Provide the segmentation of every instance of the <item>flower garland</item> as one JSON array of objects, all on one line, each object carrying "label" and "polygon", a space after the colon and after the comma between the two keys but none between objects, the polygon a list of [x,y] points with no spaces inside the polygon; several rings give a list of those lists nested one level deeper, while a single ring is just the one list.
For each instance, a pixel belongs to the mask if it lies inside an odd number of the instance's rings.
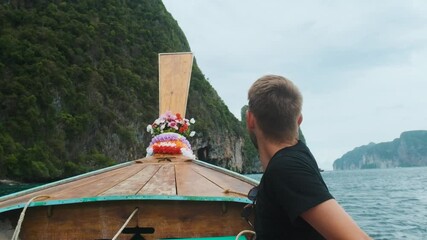
[{"label": "flower garland", "polygon": [[195,123],[194,117],[189,120],[184,118],[178,113],[173,115],[169,110],[164,114],[163,114],[151,124],[147,126],[147,131],[154,137],[160,134],[169,132],[176,133],[180,134],[186,137],[192,137],[195,135],[195,131],[190,131],[190,125]]},{"label": "flower garland", "polygon": [[151,124],[147,126],[147,132],[151,133],[152,139],[148,148],[147,149],[147,156],[151,156],[155,154],[183,154],[183,155],[194,159],[195,157],[191,149],[191,146],[189,142],[185,137],[192,137],[195,135],[195,131],[190,131],[190,125],[195,123],[194,119],[189,120],[181,117],[182,116],[178,113],[175,115],[169,111],[163,114]]},{"label": "flower garland", "polygon": [[158,135],[152,138],[150,145],[153,145],[157,143],[174,142],[181,142],[185,145],[182,145],[189,148],[191,148],[191,146],[187,139],[183,136],[179,134],[175,133],[163,133],[165,134]]}]

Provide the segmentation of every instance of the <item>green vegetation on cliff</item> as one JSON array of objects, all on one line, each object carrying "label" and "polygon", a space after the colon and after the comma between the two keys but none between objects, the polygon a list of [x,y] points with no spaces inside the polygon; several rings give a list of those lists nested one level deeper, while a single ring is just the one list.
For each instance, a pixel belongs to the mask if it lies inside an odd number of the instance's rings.
[{"label": "green vegetation on cliff", "polygon": [[[155,0],[114,1],[110,0],[96,1],[83,0],[75,1],[36,1],[12,0],[0,2],[0,178],[9,178],[24,181],[46,181],[65,177],[121,162],[143,157],[150,137],[145,132],[145,127],[158,116],[158,77],[157,55],[162,52],[190,52],[189,44],[176,22],[166,10],[161,1]],[[187,115],[198,119],[195,130],[207,137],[220,131],[238,136],[242,131],[240,124],[207,81],[195,61],[189,95]]]},{"label": "green vegetation on cliff", "polygon": [[406,167],[427,166],[427,131],[420,130],[418,131],[413,131],[403,132],[400,137],[390,142],[378,143],[379,144],[371,143],[364,146],[358,147],[351,151],[345,154],[334,162],[333,166],[335,170],[358,169],[383,168]]}]

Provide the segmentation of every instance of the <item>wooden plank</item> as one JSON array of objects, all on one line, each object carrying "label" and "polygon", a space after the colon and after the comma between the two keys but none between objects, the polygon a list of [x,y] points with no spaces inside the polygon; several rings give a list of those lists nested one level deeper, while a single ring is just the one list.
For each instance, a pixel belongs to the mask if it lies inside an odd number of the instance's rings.
[{"label": "wooden plank", "polygon": [[[227,235],[229,236],[236,235],[242,230],[251,228],[239,215],[244,205],[236,203],[179,201],[125,201],[123,202],[109,202],[87,203],[56,206],[51,208],[45,207],[40,207],[28,209],[21,231],[20,238],[24,240],[29,239],[63,240],[76,239],[111,239],[120,228],[135,208],[139,207],[139,211],[129,223],[127,227],[151,227],[155,229],[154,234],[143,234],[144,238],[148,240],[166,238],[210,237]],[[132,235],[121,234],[118,239],[130,239]]]},{"label": "wooden plank", "polygon": [[[46,195],[50,197],[48,200],[64,199],[65,196],[61,195],[62,192],[68,192],[72,189],[75,189],[88,184],[92,182],[98,181],[100,179],[107,179],[112,178],[117,175],[125,177],[126,172],[131,174],[130,168],[137,170],[142,164],[133,164],[128,166],[127,166],[102,173],[86,177],[75,181],[62,184],[38,191],[12,199],[8,199],[4,201],[0,202],[0,208],[21,203],[26,203],[30,199],[36,196]],[[86,196],[83,191],[83,195],[77,196],[79,195],[71,195],[74,197],[82,197]]]},{"label": "wooden plank", "polygon": [[213,182],[207,179],[193,170],[192,165],[194,164],[181,164],[175,166],[176,171],[177,191],[177,195],[188,196],[227,196],[224,194],[224,190]]},{"label": "wooden plank", "polygon": [[254,187],[254,186],[248,183],[241,180],[225,174],[218,172],[214,170],[197,165],[192,165],[191,168],[196,172],[213,182],[215,182],[223,191],[228,190],[227,196],[246,197],[250,189]]},{"label": "wooden plank", "polygon": [[237,173],[227,169],[217,166],[198,160],[193,160],[194,163],[205,168],[211,169],[217,172],[222,173],[227,175],[232,176],[232,177],[248,183],[252,185],[252,186],[256,186],[259,185],[259,181],[256,180]]},{"label": "wooden plank", "polygon": [[193,57],[192,53],[179,53],[169,54],[161,53],[159,56],[159,116],[169,110],[173,113],[180,113],[184,118],[185,116],[191,76]]},{"label": "wooden plank", "polygon": [[122,182],[109,189],[100,195],[135,195],[152,177],[159,169],[161,165],[156,164],[156,165],[152,164],[150,164],[145,166],[145,168],[144,168],[134,175]]},{"label": "wooden plank", "polygon": [[84,197],[97,196],[102,193],[123,181],[132,176],[138,172],[145,167],[143,164],[136,164],[131,167],[126,168],[121,171],[116,172],[113,174],[105,174],[97,178],[86,181],[82,181],[78,183],[67,189],[65,189],[54,194],[57,198],[63,199],[79,197]]},{"label": "wooden plank", "polygon": [[146,184],[137,194],[140,195],[176,195],[175,172],[174,164],[169,164],[165,163],[167,164],[160,165],[159,164],[160,168]]}]

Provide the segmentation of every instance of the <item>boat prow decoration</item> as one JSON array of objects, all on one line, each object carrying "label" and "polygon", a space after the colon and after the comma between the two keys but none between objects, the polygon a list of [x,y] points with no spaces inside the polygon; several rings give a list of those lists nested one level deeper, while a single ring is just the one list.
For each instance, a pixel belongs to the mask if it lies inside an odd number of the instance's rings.
[{"label": "boat prow decoration", "polygon": [[[240,231],[251,228],[245,219],[240,216],[244,206],[251,202],[245,197],[249,190],[259,183],[256,181],[234,172],[179,154],[154,154],[154,155],[66,179],[2,197],[0,197],[0,238],[10,239],[15,230],[19,228],[19,239],[168,239],[174,239],[214,237],[221,239],[233,239]],[[181,60],[174,59],[172,66],[179,65]],[[176,98],[177,91],[168,95]],[[184,53],[186,61],[188,62],[188,53]],[[187,72],[184,78],[190,78]],[[162,100],[167,102],[168,96]]]}]

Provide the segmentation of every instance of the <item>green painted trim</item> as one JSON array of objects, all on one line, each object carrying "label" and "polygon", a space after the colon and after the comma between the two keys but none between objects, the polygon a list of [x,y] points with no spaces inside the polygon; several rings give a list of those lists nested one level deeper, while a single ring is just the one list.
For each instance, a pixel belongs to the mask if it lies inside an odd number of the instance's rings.
[{"label": "green painted trim", "polygon": [[[129,195],[127,196],[101,196],[69,199],[59,200],[42,201],[32,202],[28,207],[50,206],[59,205],[73,204],[93,202],[114,201],[146,200],[172,201],[198,201],[205,202],[209,201],[218,202],[234,202],[247,204],[252,202],[246,198],[224,197],[216,197],[194,196],[178,196],[156,195]],[[6,207],[0,209],[0,213],[22,208],[25,206],[26,202],[24,203],[17,204]]]},{"label": "green painted trim", "polygon": [[86,173],[75,176],[57,181],[50,183],[44,184],[37,187],[32,188],[14,193],[3,196],[0,197],[0,202],[3,201],[13,198],[14,198],[27,194],[42,190],[59,185],[67,183],[78,180],[84,178],[99,174],[112,170],[128,166],[129,165],[135,164],[135,161],[131,161],[119,164],[109,167],[104,168]]}]

